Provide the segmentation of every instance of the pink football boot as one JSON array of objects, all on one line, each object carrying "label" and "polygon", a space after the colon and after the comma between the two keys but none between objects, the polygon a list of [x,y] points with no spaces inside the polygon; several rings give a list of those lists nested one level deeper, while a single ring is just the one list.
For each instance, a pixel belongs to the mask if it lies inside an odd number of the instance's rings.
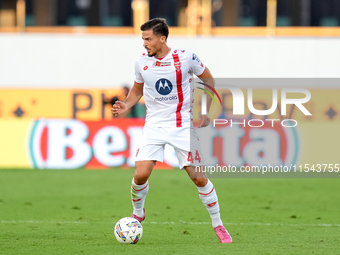
[{"label": "pink football boot", "polygon": [[231,243],[232,241],[232,239],[230,235],[223,225],[220,225],[216,227],[215,226],[214,230],[219,239],[220,243]]},{"label": "pink football boot", "polygon": [[145,208],[143,208],[143,218],[136,216],[138,215],[132,214],[131,218],[133,218],[139,221],[140,222],[142,222],[145,218]]}]

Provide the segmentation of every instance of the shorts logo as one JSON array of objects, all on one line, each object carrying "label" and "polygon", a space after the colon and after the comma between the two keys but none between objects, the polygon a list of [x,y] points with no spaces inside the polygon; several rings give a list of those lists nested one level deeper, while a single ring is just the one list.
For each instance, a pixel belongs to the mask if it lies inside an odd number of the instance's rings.
[{"label": "shorts logo", "polygon": [[162,95],[166,95],[170,94],[173,88],[173,86],[171,82],[168,80],[163,78],[161,79],[160,79],[156,82],[155,87],[157,92]]},{"label": "shorts logo", "polygon": [[148,68],[148,66],[146,66],[142,69],[145,70],[149,69]]}]

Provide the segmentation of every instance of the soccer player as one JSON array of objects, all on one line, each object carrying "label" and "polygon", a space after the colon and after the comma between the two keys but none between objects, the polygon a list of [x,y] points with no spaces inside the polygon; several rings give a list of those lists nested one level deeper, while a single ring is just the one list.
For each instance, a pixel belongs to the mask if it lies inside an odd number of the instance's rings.
[{"label": "soccer player", "polygon": [[[194,74],[210,86],[214,86],[213,78],[209,70],[196,55],[187,50],[169,48],[167,41],[169,29],[165,19],[155,18],[141,25],[143,45],[148,52],[141,55],[135,64],[135,83],[124,102],[118,101],[113,105],[112,112],[115,118],[123,114],[140,100],[143,95],[147,109],[146,119],[141,143],[136,156],[135,172],[131,187],[131,193],[133,208],[133,217],[141,222],[145,219],[144,203],[149,187],[148,179],[157,161],[163,162],[165,144],[171,145],[175,150],[179,163],[179,167],[185,170],[197,187],[200,198],[211,216],[213,228],[221,243],[232,243],[231,237],[223,225],[220,216],[218,199],[214,186],[202,171],[195,171],[195,166],[199,167],[204,164],[196,132],[192,125],[193,115],[192,109],[194,88],[190,85]],[[210,122],[208,115],[199,114],[200,122],[199,129],[208,126]],[[212,99],[207,96],[207,113],[209,110]]]}]

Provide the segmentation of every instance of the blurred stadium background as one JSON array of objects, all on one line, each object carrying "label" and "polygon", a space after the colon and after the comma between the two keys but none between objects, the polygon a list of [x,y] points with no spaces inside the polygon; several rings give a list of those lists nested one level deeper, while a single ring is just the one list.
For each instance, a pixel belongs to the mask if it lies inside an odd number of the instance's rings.
[{"label": "blurred stadium background", "polygon": [[[340,96],[340,0],[0,0],[0,254],[173,254],[265,254],[339,254],[339,179],[297,179],[281,178],[271,179],[235,178],[229,179],[215,178],[213,182],[218,192],[222,219],[235,240],[230,247],[220,245],[208,221],[209,217],[197,196],[197,191],[182,171],[155,171],[150,178],[151,191],[146,199],[147,219],[143,222],[144,232],[143,238],[137,246],[124,247],[113,240],[113,227],[117,220],[131,213],[129,188],[133,173],[134,159],[144,123],[145,107],[143,100],[123,118],[113,119],[110,108],[115,99],[124,100],[134,80],[134,64],[139,55],[144,51],[139,26],[150,18],[165,17],[170,25],[170,36],[167,43],[172,47],[186,48],[196,53],[212,72],[215,77],[237,82],[250,78],[260,78],[265,82],[271,78],[298,78],[305,78],[302,87],[311,91],[312,98],[305,106],[313,115],[306,116],[291,106],[287,107],[288,117],[297,120],[299,124],[291,133],[279,125],[269,130],[270,136],[251,135],[249,127],[235,133],[229,133],[220,140],[228,154],[215,147],[214,153],[224,164],[251,165],[271,162],[273,152],[279,152],[279,161],[289,164],[339,164]],[[271,105],[271,83],[254,92],[254,100],[258,108]],[[229,95],[222,91],[223,107],[212,105],[211,117],[227,117],[232,105]],[[160,169],[176,169],[177,161],[171,149],[167,148],[164,163],[156,165]],[[31,171],[26,169],[75,169],[72,171]],[[83,169],[105,169],[109,171],[88,171]],[[276,111],[272,117],[279,120],[281,116]],[[199,99],[194,106],[199,108]]]},{"label": "blurred stadium background", "polygon": [[[175,0],[168,1],[150,0],[58,0],[0,0],[0,168],[92,168],[133,167],[135,153],[144,121],[145,111],[143,101],[131,110],[126,117],[113,121],[110,109],[113,102],[118,99],[123,100],[134,81],[134,62],[143,51],[139,28],[148,18],[165,17],[170,25],[170,35],[168,44],[172,47],[187,48],[198,54],[216,77],[223,78],[339,78],[340,40],[340,2],[335,0]],[[314,116],[301,116],[294,111],[293,115],[299,122],[302,132],[291,141],[280,132],[280,146],[287,147],[289,143],[300,144],[297,159],[293,163],[318,163],[336,159],[339,152],[334,147],[339,141],[336,131],[339,127],[339,84],[334,82],[330,85],[320,81],[306,84],[305,88],[312,90],[312,100],[307,104]],[[164,163],[157,166],[161,168],[172,168],[178,165],[171,151]],[[315,132],[328,133],[319,139],[315,136]],[[329,148],[328,153],[323,153],[323,147]],[[248,142],[243,142],[242,151]]]}]

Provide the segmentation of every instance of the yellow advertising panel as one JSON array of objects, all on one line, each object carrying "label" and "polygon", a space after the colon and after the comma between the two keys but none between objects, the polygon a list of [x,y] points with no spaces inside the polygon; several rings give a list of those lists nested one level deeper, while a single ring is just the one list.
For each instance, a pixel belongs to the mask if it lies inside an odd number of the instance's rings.
[{"label": "yellow advertising panel", "polygon": [[[251,114],[248,107],[248,90],[242,89],[244,96],[244,109],[245,114],[240,117],[247,119],[251,118],[254,119],[294,119],[301,123],[305,122],[308,123],[318,121],[331,123],[338,122],[340,123],[340,90],[338,89],[327,90],[313,89],[309,89],[312,98],[307,102],[302,105],[312,114],[310,116],[306,116],[297,106],[289,103],[286,107],[286,116],[281,115],[282,110],[281,101],[281,91],[278,89],[277,96],[278,100],[276,110],[271,115],[261,116]],[[220,97],[222,102],[222,106],[218,103],[216,104],[212,102],[209,114],[211,119],[226,118],[237,118],[233,114],[233,97],[230,91],[225,89],[218,89],[216,90]],[[273,102],[273,93],[272,89],[254,89],[252,96],[252,103],[255,109],[262,110],[271,109]],[[199,91],[195,94],[194,111],[199,112],[201,105],[201,97],[203,92]],[[301,98],[303,95],[296,93],[287,93],[287,97],[290,99],[297,98]],[[195,114],[195,120],[198,121],[198,116]],[[216,94],[215,96],[216,102],[218,102]]]},{"label": "yellow advertising panel", "polygon": [[26,153],[27,152],[26,148],[27,142],[26,140],[30,125],[31,121],[30,119],[14,120],[16,119],[0,119],[0,167],[4,168],[7,167],[25,168],[29,168],[29,164]]},{"label": "yellow advertising panel", "polygon": [[[116,166],[133,166],[134,158],[144,124],[144,119],[113,119],[111,111],[113,100],[126,98],[123,89],[107,90],[83,90],[75,89],[49,90],[29,89],[23,90],[5,89],[0,91],[0,167],[33,168],[76,168],[80,167],[97,168],[106,168]],[[211,157],[236,166],[259,164],[266,161],[275,152],[275,159],[283,164],[339,164],[340,123],[340,89],[309,89],[311,96],[310,100],[302,104],[312,115],[305,115],[297,104],[281,105],[281,90],[277,89],[277,99],[274,98],[272,89],[254,89],[251,101],[247,90],[242,90],[244,97],[244,115],[239,116],[233,115],[233,97],[229,90],[216,90],[223,104],[215,97],[217,103],[213,102],[210,111],[210,120],[223,119],[230,122],[225,126],[210,126],[202,130],[205,138],[209,140],[215,149],[210,151]],[[194,105],[195,121],[201,108],[202,91],[198,91],[195,95]],[[250,102],[256,110],[275,109],[270,115],[253,115],[249,109]],[[289,93],[286,98],[299,99],[306,96],[300,93]],[[106,142],[117,143],[111,148],[121,148],[111,154]],[[166,162],[165,168],[177,167],[170,157]],[[291,126],[285,119],[296,120],[296,126]],[[263,120],[278,119],[273,125]],[[233,118],[236,123],[232,130],[230,125]],[[261,120],[264,125],[258,126],[257,120]],[[284,107],[287,115],[281,115]],[[100,155],[108,155],[104,160]],[[101,141],[98,137],[104,137]]]},{"label": "yellow advertising panel", "polygon": [[[83,167],[91,169],[106,169],[110,167],[133,167],[137,148],[140,143],[144,123],[144,119],[129,119],[90,121],[84,121],[73,119],[11,119],[0,119],[0,168],[41,168],[52,169],[65,168],[69,169]],[[209,138],[215,149],[209,151],[222,162],[235,162],[240,159],[246,164],[251,165],[251,162],[264,160],[267,154],[271,154],[279,149],[279,159],[282,164],[297,166],[307,164],[311,165],[324,164],[340,164],[339,155],[340,135],[339,137],[340,123],[303,123],[294,128],[284,127],[277,125],[273,128],[268,127],[260,128],[255,128],[236,126],[233,131],[229,128],[224,130],[230,130],[216,140],[211,126],[203,129],[204,141]],[[166,162],[157,166],[163,168],[172,168],[178,166],[177,162],[173,160],[170,152],[165,155]],[[114,154],[109,153],[112,148],[117,148]],[[223,153],[230,148],[229,153]],[[113,143],[108,147],[108,142]],[[106,154],[106,158],[101,157]]]},{"label": "yellow advertising panel", "polygon": [[[69,89],[70,90],[63,89],[59,90],[55,89],[26,89],[22,90],[16,89],[2,89],[0,92],[0,118],[7,117],[53,118],[73,118],[86,121],[95,121],[103,119],[112,119],[111,103],[114,98],[122,100],[126,98],[123,89],[102,90],[98,89],[89,90]],[[292,119],[296,119],[299,123],[304,122],[324,121],[333,122],[340,122],[340,99],[340,90],[332,89],[333,90],[309,89],[311,93],[311,98],[309,102],[303,104],[307,110],[311,112],[311,116],[304,115],[298,107],[291,105],[286,105],[287,116],[281,116],[281,110],[280,100],[281,94],[278,89],[278,105],[274,113],[268,116],[259,116],[253,115],[252,118]],[[222,105],[212,103],[210,114],[211,118],[227,117],[232,115],[233,105],[233,98],[229,90],[216,89],[222,100]],[[259,110],[268,109],[272,106],[272,89],[255,89],[253,92],[253,97],[252,101],[255,108]],[[195,111],[201,107],[200,103],[201,91],[197,90],[194,105]],[[247,106],[247,90],[242,90],[245,96],[245,118],[249,117],[250,112]],[[289,98],[299,98],[301,95],[288,94]],[[195,121],[199,117],[195,114]]]},{"label": "yellow advertising panel", "polygon": [[113,98],[117,98],[123,100],[125,97],[122,89],[102,90],[87,90],[71,89],[67,90],[39,89],[2,89],[0,92],[0,118],[5,117],[20,117],[43,118],[75,118],[83,120],[93,120],[108,119],[112,118],[111,110],[112,106],[110,102]]},{"label": "yellow advertising panel", "polygon": [[300,125],[300,132],[302,148],[303,154],[302,152],[301,163],[304,164],[311,164],[309,165],[318,164],[340,164],[340,148],[339,150],[340,142],[340,124],[326,123],[304,123]]}]

